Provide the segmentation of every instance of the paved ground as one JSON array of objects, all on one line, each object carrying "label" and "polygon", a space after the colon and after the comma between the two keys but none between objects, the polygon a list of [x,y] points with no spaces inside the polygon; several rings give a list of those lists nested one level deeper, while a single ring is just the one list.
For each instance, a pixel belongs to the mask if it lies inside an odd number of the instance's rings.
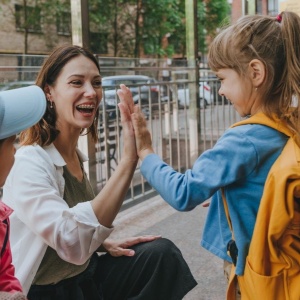
[{"label": "paved ground", "polygon": [[198,284],[183,300],[221,300],[225,299],[226,283],[223,275],[222,260],[214,256],[204,249],[199,244],[203,226],[206,217],[207,209],[200,206],[189,212],[178,212],[163,201],[160,196],[156,196],[132,207],[120,212],[116,219],[114,224],[116,228],[112,236],[128,236],[146,234],[160,234],[164,237],[171,239],[180,249],[189,265],[194,276]]}]

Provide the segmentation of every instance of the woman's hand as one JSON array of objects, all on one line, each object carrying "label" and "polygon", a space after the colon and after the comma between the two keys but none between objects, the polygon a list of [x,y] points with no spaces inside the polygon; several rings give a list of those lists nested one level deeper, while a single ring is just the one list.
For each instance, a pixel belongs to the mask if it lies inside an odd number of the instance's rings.
[{"label": "woman's hand", "polygon": [[128,248],[130,248],[130,247],[140,243],[153,241],[159,238],[161,238],[161,236],[153,235],[144,235],[146,236],[141,236],[135,237],[125,238],[117,240],[107,239],[102,243],[102,246],[106,249],[109,254],[115,257],[122,256],[132,256],[135,254],[134,250]]},{"label": "woman's hand", "polygon": [[149,154],[154,153],[154,151],[152,147],[152,142],[151,135],[147,127],[147,122],[143,114],[138,106],[134,106],[134,112],[131,116],[132,121],[135,135],[136,143],[136,147],[137,153],[140,159],[142,160]]},{"label": "woman's hand", "polygon": [[117,93],[120,99],[120,103],[118,105],[120,109],[121,115],[123,142],[123,148],[121,160],[119,161],[115,170],[109,179],[96,197],[91,202],[92,207],[99,223],[106,227],[111,227],[116,216],[119,211],[129,187],[138,161],[134,132],[134,131],[130,115],[134,105],[131,92],[125,85],[121,84]]},{"label": "woman's hand", "polygon": [[123,140],[124,146],[123,153],[125,158],[134,161],[138,160],[136,149],[136,145],[135,140],[134,131],[131,119],[131,114],[134,109],[134,104],[131,93],[130,89],[123,84],[122,83],[117,91],[120,101],[118,105],[121,113],[121,119],[123,130],[124,136]]}]

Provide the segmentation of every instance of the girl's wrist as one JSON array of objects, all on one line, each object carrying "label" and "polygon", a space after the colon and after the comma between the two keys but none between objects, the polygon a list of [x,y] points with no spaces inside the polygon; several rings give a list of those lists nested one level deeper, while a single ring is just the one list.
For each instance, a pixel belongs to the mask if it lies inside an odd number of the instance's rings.
[{"label": "girl's wrist", "polygon": [[151,154],[154,154],[154,150],[152,148],[149,148],[142,150],[138,153],[140,160],[141,160],[143,161],[146,157],[147,156]]}]

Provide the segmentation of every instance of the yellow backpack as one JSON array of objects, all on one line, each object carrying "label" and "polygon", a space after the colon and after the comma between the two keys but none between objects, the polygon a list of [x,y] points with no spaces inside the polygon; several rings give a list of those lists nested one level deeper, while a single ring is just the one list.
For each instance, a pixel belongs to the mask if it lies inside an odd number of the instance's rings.
[{"label": "yellow backpack", "polygon": [[[266,180],[262,197],[246,262],[245,270],[243,276],[235,276],[235,267],[232,268],[231,278],[227,292],[227,299],[231,300],[235,299],[235,281],[238,280],[241,292],[242,300],[300,300],[300,148],[291,132],[284,124],[277,119],[272,120],[260,112],[246,120],[236,123],[231,127],[247,124],[262,124],[273,128],[285,134],[290,137],[282,152],[274,163],[269,172]],[[231,223],[225,198],[223,198],[227,217],[230,227]]]}]

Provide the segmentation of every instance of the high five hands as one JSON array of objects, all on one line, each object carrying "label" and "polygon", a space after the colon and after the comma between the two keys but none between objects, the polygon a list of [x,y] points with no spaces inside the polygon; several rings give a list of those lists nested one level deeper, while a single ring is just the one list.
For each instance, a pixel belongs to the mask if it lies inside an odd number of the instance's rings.
[{"label": "high five hands", "polygon": [[[131,129],[135,137],[136,149],[138,157],[142,160],[149,154],[154,153],[153,147],[152,146],[152,142],[151,135],[147,127],[147,122],[139,106],[134,104],[134,103],[130,89],[121,83],[120,88],[117,92],[120,99],[119,107],[123,112],[126,116],[126,121],[130,123]],[[202,204],[203,207],[209,207],[211,201],[207,201]]]},{"label": "high five hands", "polygon": [[136,150],[138,157],[142,160],[149,154],[154,153],[152,145],[152,141],[150,132],[147,127],[147,122],[139,106],[134,104],[134,103],[130,89],[123,84],[121,84],[119,89],[117,93],[120,99],[120,103],[118,105],[121,112],[121,116],[126,119],[126,123],[130,120],[132,128],[135,138]]}]

